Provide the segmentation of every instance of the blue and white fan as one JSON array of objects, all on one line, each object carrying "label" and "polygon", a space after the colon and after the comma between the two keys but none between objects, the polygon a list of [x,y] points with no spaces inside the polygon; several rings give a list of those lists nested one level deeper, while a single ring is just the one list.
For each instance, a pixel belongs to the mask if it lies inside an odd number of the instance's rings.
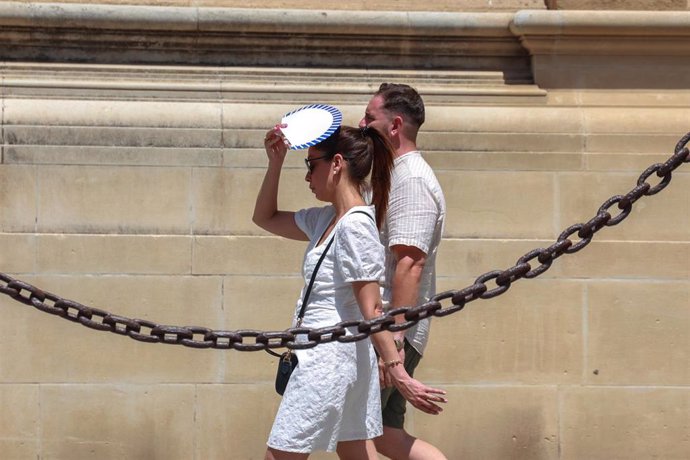
[{"label": "blue and white fan", "polygon": [[311,104],[287,113],[282,119],[280,123],[287,124],[287,128],[282,128],[281,130],[285,138],[289,143],[291,149],[305,149],[317,144],[328,138],[331,135],[339,128],[342,122],[342,113],[335,107],[323,104]]}]

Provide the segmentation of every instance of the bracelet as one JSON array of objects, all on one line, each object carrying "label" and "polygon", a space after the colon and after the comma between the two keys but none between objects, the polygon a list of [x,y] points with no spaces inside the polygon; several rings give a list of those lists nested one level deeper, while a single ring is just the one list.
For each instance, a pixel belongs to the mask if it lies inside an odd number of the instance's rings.
[{"label": "bracelet", "polygon": [[383,362],[385,368],[395,367],[396,366],[402,364],[400,360],[399,359],[395,359],[397,360],[385,361]]}]

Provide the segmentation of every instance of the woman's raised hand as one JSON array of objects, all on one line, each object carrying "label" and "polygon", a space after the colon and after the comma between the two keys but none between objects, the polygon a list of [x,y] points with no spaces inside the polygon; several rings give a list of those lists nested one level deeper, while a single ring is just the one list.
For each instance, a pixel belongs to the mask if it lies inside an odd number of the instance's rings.
[{"label": "woman's raised hand", "polygon": [[287,143],[281,129],[288,126],[285,124],[279,124],[267,132],[264,141],[264,145],[269,161],[277,160],[281,162],[284,160],[288,149]]}]

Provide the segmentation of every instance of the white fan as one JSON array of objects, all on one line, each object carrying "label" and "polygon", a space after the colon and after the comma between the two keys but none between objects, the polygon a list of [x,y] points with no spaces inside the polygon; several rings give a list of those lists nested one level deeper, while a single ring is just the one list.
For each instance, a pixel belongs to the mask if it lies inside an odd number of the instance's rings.
[{"label": "white fan", "polygon": [[342,120],[342,115],[339,109],[329,105],[319,104],[311,104],[287,113],[280,122],[288,126],[281,129],[282,133],[289,143],[291,149],[305,149],[321,142],[326,139],[340,127]]}]

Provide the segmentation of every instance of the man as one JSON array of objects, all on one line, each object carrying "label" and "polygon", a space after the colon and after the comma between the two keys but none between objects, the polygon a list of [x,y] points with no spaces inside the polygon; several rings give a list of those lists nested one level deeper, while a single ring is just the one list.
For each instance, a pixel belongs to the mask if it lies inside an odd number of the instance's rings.
[{"label": "man", "polygon": [[[359,127],[372,126],[386,133],[396,151],[387,216],[381,237],[386,250],[386,275],[383,298],[390,308],[415,306],[427,301],[436,291],[435,280],[435,259],[442,235],[446,210],[445,200],[437,178],[418,150],[416,144],[417,134],[425,118],[424,104],[418,93],[408,85],[383,83],[370,101]],[[403,428],[406,402],[402,395],[391,386],[382,391],[382,402],[384,434],[375,440],[377,451],[392,459],[446,459],[436,447],[407,433]],[[430,320],[426,318],[410,329],[393,334],[406,369],[411,376],[423,354],[429,335]],[[403,315],[398,315],[395,322],[404,322]]]}]

